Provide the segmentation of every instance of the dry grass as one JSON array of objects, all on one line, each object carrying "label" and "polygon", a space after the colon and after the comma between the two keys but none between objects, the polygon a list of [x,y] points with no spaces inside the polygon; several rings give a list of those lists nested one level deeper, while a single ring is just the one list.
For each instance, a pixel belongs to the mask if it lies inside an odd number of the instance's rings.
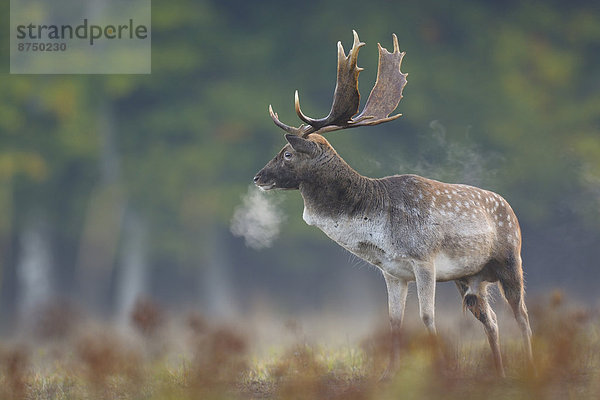
[{"label": "dry grass", "polygon": [[[503,349],[508,379],[496,378],[487,345],[484,341],[473,343],[435,343],[420,330],[407,331],[404,337],[402,365],[395,378],[385,383],[376,381],[385,366],[389,349],[387,330],[376,332],[358,343],[335,348],[304,342],[299,336],[296,345],[284,348],[274,348],[266,355],[256,355],[248,338],[236,328],[215,324],[197,315],[191,315],[181,322],[166,319],[164,311],[149,300],[141,301],[132,314],[132,329],[127,333],[117,331],[105,324],[69,325],[72,331],[58,337],[54,328],[27,345],[4,343],[0,348],[0,399],[313,399],[464,399],[600,399],[600,322],[597,314],[566,305],[562,296],[558,291],[530,309],[534,332],[534,348],[538,374],[525,369],[519,338],[506,341]],[[445,356],[440,358],[439,348]]]}]

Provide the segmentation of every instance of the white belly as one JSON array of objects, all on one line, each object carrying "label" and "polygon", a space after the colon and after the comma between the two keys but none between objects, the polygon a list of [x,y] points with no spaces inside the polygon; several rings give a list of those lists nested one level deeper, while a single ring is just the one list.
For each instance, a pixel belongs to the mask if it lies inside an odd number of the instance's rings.
[{"label": "white belly", "polygon": [[[389,221],[384,216],[330,218],[312,214],[305,208],[303,218],[307,224],[315,226],[322,230],[327,236],[352,253],[364,260],[397,277],[408,280],[414,280],[414,265],[423,261],[413,260],[405,254],[401,254],[392,244],[391,229]],[[479,272],[490,253],[477,250],[490,247],[488,246],[479,247],[481,240],[468,243],[475,238],[464,237],[463,242],[467,250],[472,243],[472,248],[460,255],[451,256],[443,251],[440,252],[431,259],[436,276],[436,280],[441,281],[453,280]]]},{"label": "white belly", "polygon": [[454,258],[449,257],[446,253],[439,252],[434,259],[434,267],[436,271],[436,281],[447,281],[457,279],[466,276],[474,274],[480,271],[485,259],[473,256],[468,257],[466,256]]}]

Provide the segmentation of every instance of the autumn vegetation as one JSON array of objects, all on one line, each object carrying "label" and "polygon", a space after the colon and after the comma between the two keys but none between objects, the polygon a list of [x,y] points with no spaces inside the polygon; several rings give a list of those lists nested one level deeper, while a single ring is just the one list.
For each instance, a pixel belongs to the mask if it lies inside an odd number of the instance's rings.
[{"label": "autumn vegetation", "polygon": [[[518,338],[508,338],[503,343],[507,367],[507,379],[496,377],[487,345],[483,341],[467,342],[457,338],[441,338],[437,341],[425,334],[423,329],[407,329],[403,342],[402,365],[394,379],[381,383],[378,379],[387,361],[389,339],[386,326],[356,342],[333,348],[321,343],[302,340],[301,334],[294,343],[283,347],[275,344],[265,352],[257,354],[252,342],[237,324],[214,323],[195,313],[173,319],[164,314],[165,310],[149,300],[140,301],[131,316],[128,332],[97,321],[73,321],[75,329],[64,337],[46,336],[38,331],[35,341],[3,341],[0,351],[0,397],[8,399],[77,399],[86,398],[119,399],[391,399],[400,397],[411,399],[532,399],[596,398],[599,394],[600,360],[599,317],[597,311],[577,307],[564,299],[564,294],[558,291],[541,299],[532,308],[536,371],[526,369]],[[287,334],[296,334],[294,324],[288,321]]]}]

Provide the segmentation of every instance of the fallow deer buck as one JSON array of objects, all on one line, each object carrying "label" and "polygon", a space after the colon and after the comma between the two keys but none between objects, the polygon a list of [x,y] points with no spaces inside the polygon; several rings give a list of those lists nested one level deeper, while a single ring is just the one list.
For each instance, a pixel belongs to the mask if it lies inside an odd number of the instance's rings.
[{"label": "fallow deer buck", "polygon": [[253,179],[260,189],[299,189],[304,201],[303,219],[310,225],[315,225],[336,242],[357,256],[381,269],[386,282],[393,342],[391,358],[386,374],[395,371],[400,350],[399,338],[409,281],[416,281],[420,315],[429,332],[435,335],[434,308],[436,281],[455,281],[464,304],[484,326],[498,374],[504,376],[496,316],[488,302],[488,285],[497,283],[513,311],[523,336],[527,358],[532,366],[531,333],[524,297],[524,287],[521,257],[521,234],[518,221],[508,202],[496,193],[466,185],[444,183],[414,175],[398,175],[376,179],[363,176],[350,167],[321,134],[343,129],[375,125],[394,120],[402,114],[388,116],[397,108],[407,77],[399,70],[405,53],[399,51],[397,37],[393,35],[393,53],[379,46],[379,61],[377,79],[362,112],[357,115],[359,102],[357,56],[362,45],[354,31],[354,43],[347,57],[339,41],[338,50],[337,81],[332,106],[328,115],[321,119],[309,118],[301,111],[297,91],[295,95],[295,111],[304,124],[295,128],[281,122],[269,105],[269,113],[275,124],[286,132],[285,137],[288,143]]}]

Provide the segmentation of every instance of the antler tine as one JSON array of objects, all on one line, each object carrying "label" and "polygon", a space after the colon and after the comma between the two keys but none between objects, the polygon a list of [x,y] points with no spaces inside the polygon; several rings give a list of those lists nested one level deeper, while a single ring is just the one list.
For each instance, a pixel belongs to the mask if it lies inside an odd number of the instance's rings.
[{"label": "antler tine", "polygon": [[289,133],[298,135],[299,133],[299,128],[292,127],[285,124],[280,121],[278,117],[278,114],[274,112],[272,107],[273,106],[269,105],[269,113],[274,123],[280,128]]},{"label": "antler tine", "polygon": [[353,45],[347,57],[342,44],[338,41],[338,61],[336,85],[332,107],[327,117],[319,119],[314,119],[307,116],[301,111],[298,94],[296,91],[295,100],[295,107],[298,117],[303,121],[311,126],[316,130],[326,126],[347,124],[350,120],[358,111],[360,96],[358,90],[358,75],[364,69],[357,67],[357,59],[360,48],[366,44],[360,41],[357,33],[353,29]]},{"label": "antler tine", "polygon": [[285,124],[280,121],[276,112],[274,112],[271,105],[269,105],[269,113],[274,123],[279,127],[285,131],[292,134],[302,136],[306,136],[316,130],[311,126],[307,126],[303,124],[296,128],[296,127],[289,126]]},{"label": "antler tine", "polygon": [[[361,47],[365,46],[365,43],[360,41],[357,31],[353,30],[353,45],[350,51],[348,56],[350,59],[350,65],[354,66],[356,70],[356,76],[358,79],[358,73],[365,69],[357,66],[358,52]],[[341,49],[343,54],[343,48],[340,40],[338,44]]]},{"label": "antler tine", "polygon": [[307,116],[302,112],[299,101],[299,93],[297,89],[295,92],[295,101],[294,99],[296,113],[301,120],[310,125],[312,125],[318,123],[318,120],[313,119]]}]

